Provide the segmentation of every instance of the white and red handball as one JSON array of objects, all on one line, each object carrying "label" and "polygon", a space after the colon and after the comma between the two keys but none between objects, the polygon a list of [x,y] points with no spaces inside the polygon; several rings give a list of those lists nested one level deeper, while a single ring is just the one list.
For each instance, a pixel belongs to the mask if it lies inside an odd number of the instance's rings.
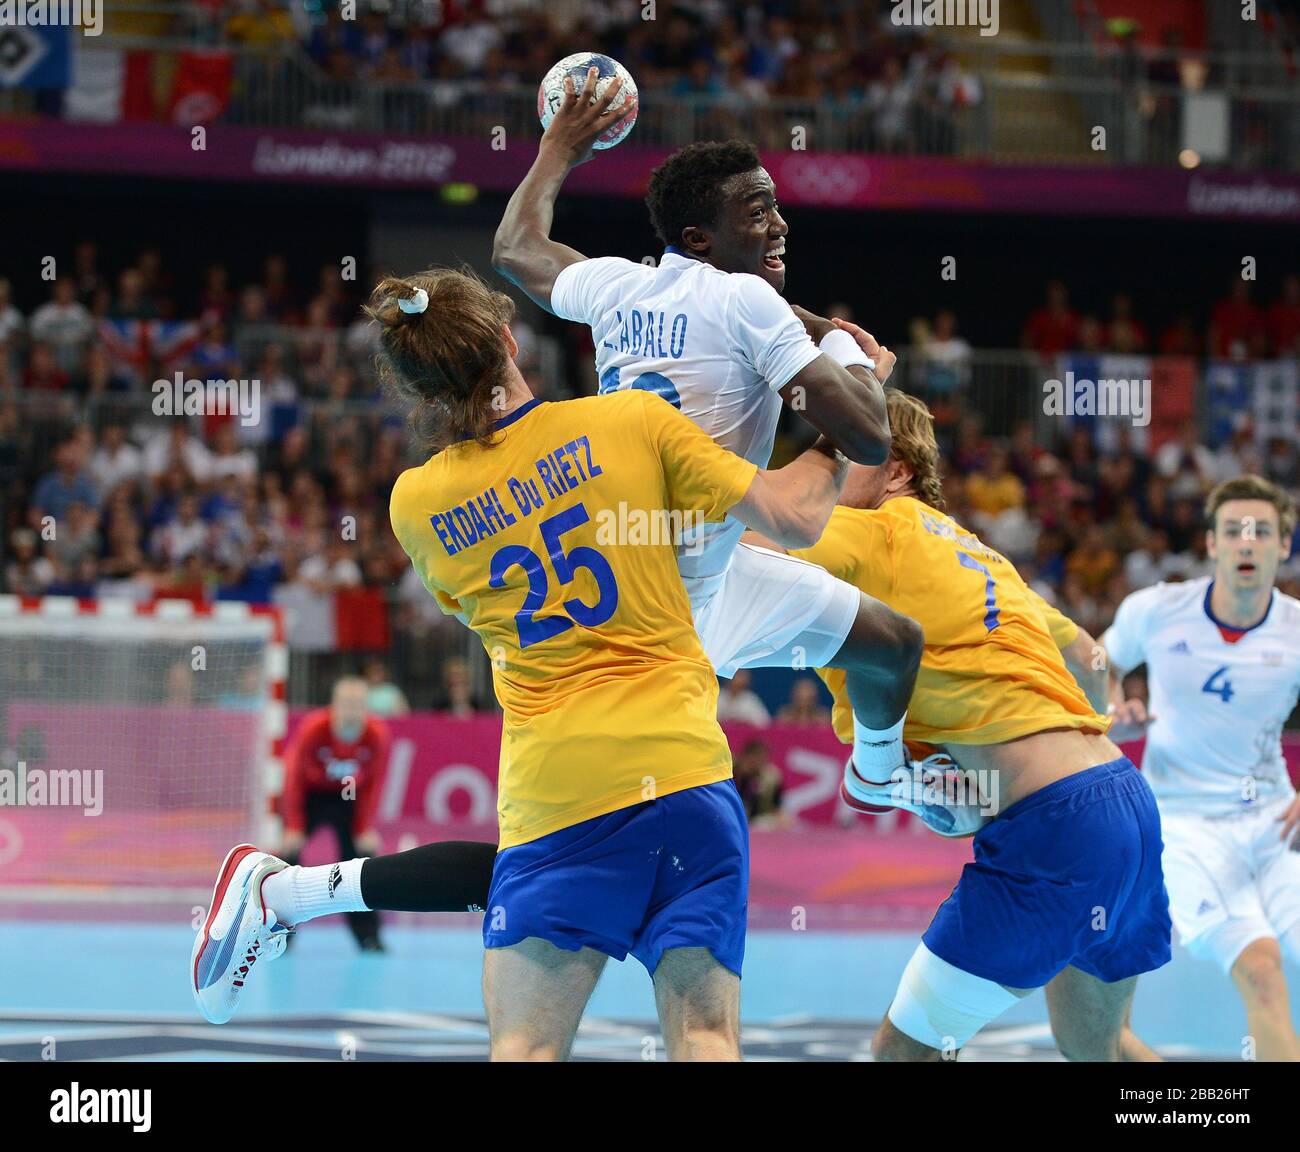
[{"label": "white and red handball", "polygon": [[586,82],[588,71],[592,66],[599,70],[593,102],[603,96],[616,77],[623,81],[611,111],[624,113],[600,135],[592,146],[594,150],[609,149],[620,143],[631,131],[637,119],[638,93],[635,82],[628,71],[617,61],[606,55],[595,53],[578,53],[563,58],[550,69],[540,84],[538,94],[538,113],[543,129],[548,128],[554,116],[562,108],[565,97],[564,82],[565,75],[572,76],[575,91],[580,92]]}]

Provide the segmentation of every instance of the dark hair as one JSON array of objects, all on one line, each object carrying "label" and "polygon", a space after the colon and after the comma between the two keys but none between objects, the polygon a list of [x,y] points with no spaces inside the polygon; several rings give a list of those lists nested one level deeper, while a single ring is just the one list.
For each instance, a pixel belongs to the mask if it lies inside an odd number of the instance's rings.
[{"label": "dark hair", "polygon": [[[509,296],[494,290],[466,265],[460,269],[434,268],[406,277],[386,277],[377,285],[363,310],[380,325],[380,351],[376,357],[381,379],[390,393],[410,407],[408,419],[423,451],[436,452],[457,440],[471,439],[485,446],[490,443],[491,426],[496,416],[496,389],[505,387],[510,355],[501,328],[512,320],[515,306]],[[421,288],[428,294],[428,307],[420,313],[402,312],[398,302],[415,298]]]},{"label": "dark hair", "polygon": [[652,225],[664,244],[679,244],[686,227],[711,227],[717,222],[723,205],[722,184],[731,177],[761,167],[761,161],[756,147],[749,142],[734,139],[723,142],[713,141],[693,143],[673,154],[652,172],[646,199]]}]

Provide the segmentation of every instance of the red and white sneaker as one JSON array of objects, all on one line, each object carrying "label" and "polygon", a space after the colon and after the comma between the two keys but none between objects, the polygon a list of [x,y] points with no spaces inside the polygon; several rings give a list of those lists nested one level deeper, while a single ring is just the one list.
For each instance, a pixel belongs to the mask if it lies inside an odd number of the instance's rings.
[{"label": "red and white sneaker", "polygon": [[858,774],[851,757],[846,764],[841,786],[841,799],[854,811],[865,814],[881,814],[897,809],[909,811],[918,816],[931,830],[944,837],[959,838],[974,835],[992,818],[987,809],[977,801],[971,803],[957,763],[944,753],[936,753],[921,761],[911,760],[895,769],[889,780],[882,783],[867,780]]},{"label": "red and white sneaker", "polygon": [[287,867],[286,862],[244,843],[230,850],[218,874],[208,915],[192,949],[191,980],[195,1003],[209,1023],[226,1023],[234,1014],[247,979],[257,962],[274,959],[283,953],[289,930],[276,922],[275,913],[265,906],[261,887],[267,877]]}]

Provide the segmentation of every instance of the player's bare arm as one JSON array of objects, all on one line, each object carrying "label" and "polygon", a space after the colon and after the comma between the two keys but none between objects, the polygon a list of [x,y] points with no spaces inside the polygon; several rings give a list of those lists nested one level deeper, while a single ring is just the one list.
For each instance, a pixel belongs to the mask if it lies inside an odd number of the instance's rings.
[{"label": "player's bare arm", "polygon": [[1110,683],[1105,661],[1097,658],[1104,653],[1096,639],[1079,626],[1075,639],[1060,651],[1067,667],[1087,697],[1090,704],[1099,713],[1106,714],[1110,701]]},{"label": "player's bare arm", "polygon": [[793,310],[816,344],[831,332],[844,331],[875,364],[875,370],[859,364],[843,366],[830,355],[823,355],[800,371],[780,391],[782,398],[820,432],[832,440],[849,459],[859,464],[876,465],[884,463],[888,456],[890,433],[883,388],[896,357],[860,327],[833,322],[792,304]]},{"label": "player's bare arm", "polygon": [[555,200],[569,171],[592,157],[592,144],[619,116],[610,109],[618,95],[620,81],[616,79],[601,98],[593,100],[598,72],[592,67],[580,92],[575,91],[572,79],[565,77],[565,102],[542,137],[536,160],[510,200],[495,236],[492,263],[499,273],[523,290],[536,303],[549,311],[552,290],[556,277],[564,268],[587,258],[581,253],[550,238]]},{"label": "player's bare arm", "polygon": [[1105,713],[1112,718],[1113,723],[1109,734],[1113,740],[1122,741],[1142,738],[1147,726],[1156,718],[1148,712],[1144,701],[1136,697],[1126,698],[1123,687],[1123,677],[1129,669],[1118,668],[1103,645],[1098,642],[1107,676],[1107,695]]},{"label": "player's bare arm", "polygon": [[847,460],[823,439],[782,469],[758,472],[744,498],[731,510],[737,519],[761,535],[763,544],[780,549],[809,547],[819,539],[842,489],[847,472]]}]

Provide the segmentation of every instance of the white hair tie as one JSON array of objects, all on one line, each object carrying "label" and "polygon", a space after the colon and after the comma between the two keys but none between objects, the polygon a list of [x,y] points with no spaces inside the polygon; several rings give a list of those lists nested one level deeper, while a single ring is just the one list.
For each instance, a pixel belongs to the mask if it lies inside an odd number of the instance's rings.
[{"label": "white hair tie", "polygon": [[429,298],[427,292],[422,288],[417,288],[413,297],[399,300],[398,305],[401,311],[407,314],[421,314],[428,308]]}]

